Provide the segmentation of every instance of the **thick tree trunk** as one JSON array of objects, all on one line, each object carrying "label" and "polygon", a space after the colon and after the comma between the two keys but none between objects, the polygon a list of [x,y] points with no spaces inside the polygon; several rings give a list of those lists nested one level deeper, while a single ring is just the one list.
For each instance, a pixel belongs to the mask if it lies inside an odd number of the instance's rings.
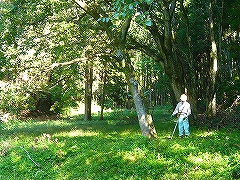
[{"label": "thick tree trunk", "polygon": [[[186,36],[189,48],[188,53],[189,51],[189,56],[184,59],[183,57],[179,57],[178,48],[176,47],[174,38],[172,32],[174,32],[172,27],[173,23],[172,21],[174,16],[174,9],[176,5],[176,0],[169,2],[162,0],[161,6],[162,6],[164,18],[164,32],[161,34],[159,33],[157,25],[153,22],[153,26],[149,28],[149,30],[153,37],[156,43],[158,48],[159,54],[154,56],[150,54],[151,52],[149,51],[149,55],[162,65],[166,73],[169,78],[171,85],[171,90],[172,104],[175,105],[179,100],[181,94],[186,93],[190,99],[188,101],[191,103],[192,113],[195,120],[197,113],[197,101],[198,99],[196,89],[197,89],[195,73],[194,68],[194,62],[193,57],[191,53],[191,40],[189,34],[189,27],[187,27],[187,32]],[[180,1],[181,8],[184,13],[187,26],[188,26],[188,18],[185,13],[183,5],[183,1]]]},{"label": "thick tree trunk", "polygon": [[103,28],[106,32],[109,38],[113,43],[117,51],[117,56],[120,62],[121,61],[126,61],[126,65],[131,68],[126,68],[125,71],[126,77],[130,77],[127,80],[130,85],[136,108],[138,116],[138,118],[140,126],[143,136],[151,137],[155,137],[156,136],[156,132],[151,118],[146,114],[145,110],[140,94],[138,90],[136,81],[131,77],[135,76],[129,76],[129,74],[133,74],[133,71],[131,66],[131,62],[128,57],[126,57],[127,54],[125,44],[126,46],[126,38],[128,30],[130,26],[131,20],[131,18],[127,18],[123,24],[119,32],[117,33],[116,33],[112,31],[111,22],[105,22],[99,21],[100,16],[101,17],[106,17],[106,15],[102,9],[101,11],[101,7],[98,8],[89,6],[86,4],[84,0],[75,0],[75,1],[84,11],[92,16]]},{"label": "thick tree trunk", "polygon": [[138,84],[136,80],[134,78],[134,69],[131,64],[131,61],[126,50],[125,43],[126,45],[126,38],[127,32],[130,26],[131,19],[126,19],[125,22],[122,27],[121,32],[118,39],[117,48],[117,53],[119,60],[126,63],[124,70],[129,86],[130,86],[135,105],[138,117],[140,128],[143,136],[150,137],[148,138],[153,138],[157,136],[155,128],[153,124],[152,117],[152,116],[147,114],[138,89]]},{"label": "thick tree trunk", "polygon": [[129,79],[129,80],[134,101],[138,117],[139,123],[141,130],[143,136],[148,136],[146,137],[153,138],[157,136],[157,134],[154,125],[153,126],[152,116],[147,114],[140,95],[138,88],[138,82],[136,81],[132,78]]}]

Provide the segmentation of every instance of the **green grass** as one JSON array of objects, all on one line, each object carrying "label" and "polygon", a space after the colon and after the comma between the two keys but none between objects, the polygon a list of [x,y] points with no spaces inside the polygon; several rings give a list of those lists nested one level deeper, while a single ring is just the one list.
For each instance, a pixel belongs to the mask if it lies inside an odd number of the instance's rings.
[{"label": "green grass", "polygon": [[16,121],[0,125],[1,131],[0,144],[0,179],[6,180],[55,179],[53,180],[92,179],[100,180],[109,179],[126,179],[130,180],[141,179],[145,180],[160,179],[235,179],[240,178],[240,158],[239,147],[240,143],[239,130],[225,128],[220,130],[210,130],[191,127],[191,137],[183,139],[177,138],[177,132],[172,140],[169,139],[173,130],[175,123],[166,121],[164,114],[162,120],[160,115],[156,115],[160,110],[155,112],[154,118],[156,129],[158,133],[158,138],[153,141],[141,136],[139,125],[135,123],[119,125],[108,123],[110,121],[99,121],[85,122],[75,118],[66,120],[46,121]]}]

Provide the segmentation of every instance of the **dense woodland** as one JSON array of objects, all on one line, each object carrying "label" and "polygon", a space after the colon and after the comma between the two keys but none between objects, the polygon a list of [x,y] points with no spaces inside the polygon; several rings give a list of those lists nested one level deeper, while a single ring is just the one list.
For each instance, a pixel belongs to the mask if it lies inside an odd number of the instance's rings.
[{"label": "dense woodland", "polygon": [[91,120],[91,104],[94,102],[101,106],[101,120],[104,120],[104,110],[109,108],[136,109],[141,131],[144,136],[155,137],[156,133],[150,114],[155,106],[170,104],[175,105],[182,93],[187,93],[192,109],[192,115],[191,119],[198,127],[207,122],[217,126],[230,125],[239,126],[240,102],[240,4],[239,0],[161,0],[157,1],[151,0],[46,0],[1,0],[0,5],[0,31],[1,35],[0,58],[0,108],[3,113],[9,113],[15,117],[61,114],[69,108],[78,107],[82,101],[85,107],[85,120]]}]

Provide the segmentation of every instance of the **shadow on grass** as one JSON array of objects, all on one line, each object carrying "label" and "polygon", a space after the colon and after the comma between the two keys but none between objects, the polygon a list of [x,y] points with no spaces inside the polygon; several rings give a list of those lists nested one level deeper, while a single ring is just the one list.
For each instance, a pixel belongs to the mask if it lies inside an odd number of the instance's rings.
[{"label": "shadow on grass", "polygon": [[[239,154],[236,147],[228,149],[226,146],[223,146],[225,142],[211,136],[208,138],[197,135],[187,139],[180,139],[176,138],[170,141],[161,138],[153,140],[149,140],[136,134],[129,132],[129,134],[113,133],[106,135],[106,134],[84,137],[78,135],[74,137],[69,137],[62,148],[66,150],[65,160],[66,159],[59,176],[56,176],[57,179],[62,176],[67,177],[67,179],[110,179],[171,179],[192,178],[199,179],[210,178],[214,179],[225,178],[231,178],[232,172],[231,163],[236,165],[239,159]],[[59,140],[64,140],[66,136],[58,136]]]},{"label": "shadow on grass", "polygon": [[43,133],[48,133],[53,134],[63,132],[68,132],[72,130],[81,129],[85,131],[91,130],[98,131],[102,133],[106,133],[117,130],[122,131],[126,129],[138,130],[139,128],[138,124],[132,125],[122,125],[120,126],[108,124],[106,121],[93,121],[85,122],[87,121],[67,120],[58,120],[56,121],[44,121],[40,122],[38,121],[34,121],[22,122],[22,121],[10,123],[11,124],[2,124],[0,125],[1,131],[1,135],[9,136],[13,135],[17,136],[18,135],[39,136]]},{"label": "shadow on grass", "polygon": [[[40,122],[35,121],[27,122],[14,122],[7,125],[1,125],[1,143],[10,141],[14,137],[21,137],[16,143],[6,148],[7,152],[2,155],[0,168],[2,173],[0,179],[12,176],[8,179],[41,179],[144,179],[218,179],[233,179],[233,173],[237,166],[240,160],[239,149],[235,144],[239,145],[239,132],[233,129],[210,130],[191,127],[191,137],[183,139],[177,138],[177,131],[172,141],[166,138],[171,136],[175,123],[158,120],[155,121],[155,126],[157,130],[159,139],[150,140],[141,136],[140,129],[138,124],[128,125],[110,125],[105,121],[96,121],[88,122],[75,120],[64,120]],[[24,146],[34,160],[41,165],[41,168],[36,167],[31,161],[22,149],[17,146],[21,145]],[[44,137],[42,133],[51,134],[49,138]],[[5,146],[1,146],[2,153]],[[36,142],[35,137],[39,138]]]}]

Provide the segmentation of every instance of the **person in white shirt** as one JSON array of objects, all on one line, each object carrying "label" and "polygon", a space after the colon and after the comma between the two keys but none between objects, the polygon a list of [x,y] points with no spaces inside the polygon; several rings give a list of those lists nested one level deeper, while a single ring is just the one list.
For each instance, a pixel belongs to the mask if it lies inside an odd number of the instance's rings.
[{"label": "person in white shirt", "polygon": [[190,105],[187,101],[187,96],[184,94],[182,94],[180,98],[181,102],[178,103],[176,107],[171,116],[173,116],[177,114],[178,120],[179,135],[180,137],[184,137],[184,132],[186,137],[190,135],[189,126],[188,116],[191,114],[191,110]]}]

